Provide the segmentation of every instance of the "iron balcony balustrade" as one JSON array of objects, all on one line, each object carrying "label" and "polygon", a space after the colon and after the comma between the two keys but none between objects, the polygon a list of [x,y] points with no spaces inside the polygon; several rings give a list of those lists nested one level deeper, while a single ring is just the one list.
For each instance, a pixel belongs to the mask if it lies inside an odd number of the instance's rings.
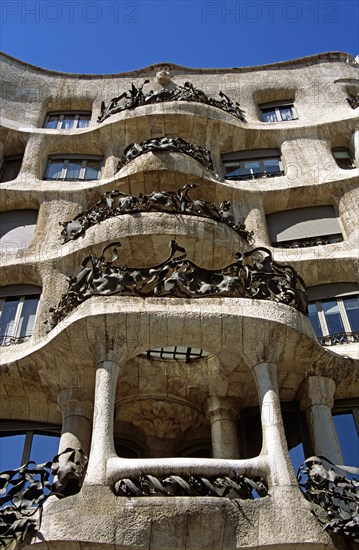
[{"label": "iron balcony balustrade", "polygon": [[268,171],[260,172],[255,172],[248,174],[234,175],[236,176],[226,175],[224,179],[238,181],[246,180],[259,179],[275,177],[283,176],[284,175],[284,171],[282,170],[278,170],[280,171],[272,172],[266,172]]},{"label": "iron balcony balustrade", "polygon": [[276,248],[301,248],[331,244],[343,242],[343,238],[342,234],[335,234],[331,235],[299,239],[277,242],[272,243],[272,246]]},{"label": "iron balcony balustrade", "polygon": [[359,342],[359,332],[340,332],[331,334],[324,336],[318,337],[318,340],[321,345],[325,347],[332,346],[339,344],[347,344]]}]

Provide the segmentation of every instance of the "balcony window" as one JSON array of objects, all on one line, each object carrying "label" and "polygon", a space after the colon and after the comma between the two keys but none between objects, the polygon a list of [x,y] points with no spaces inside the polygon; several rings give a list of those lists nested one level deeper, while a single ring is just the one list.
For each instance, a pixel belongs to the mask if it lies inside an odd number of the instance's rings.
[{"label": "balcony window", "polygon": [[62,130],[79,129],[88,127],[91,116],[91,112],[56,112],[48,113],[45,120],[44,124],[44,128]]},{"label": "balcony window", "polygon": [[293,102],[274,102],[276,103],[265,104],[259,105],[259,108],[262,122],[270,123],[275,122],[285,122],[297,119],[297,114]]},{"label": "balcony window", "polygon": [[359,447],[358,443],[359,431],[359,403],[358,399],[348,399],[344,400],[340,400],[335,402],[333,410],[333,420],[337,435],[343,457],[344,464],[351,466],[356,466],[359,462]]},{"label": "balcony window", "polygon": [[44,179],[49,180],[89,181],[101,179],[101,171],[102,159],[98,157],[74,157],[70,156],[66,157],[60,157],[54,156],[49,158],[45,172]]},{"label": "balcony window", "polygon": [[4,182],[11,181],[17,178],[21,168],[22,163],[23,155],[16,155],[10,156],[4,158],[1,168],[0,173],[0,182]]},{"label": "balcony window", "polygon": [[17,468],[31,460],[38,464],[44,463],[52,459],[58,453],[61,427],[52,425],[29,422],[0,421],[0,472]]},{"label": "balcony window", "polygon": [[309,300],[308,309],[309,318],[312,324],[315,334],[322,345],[327,345],[344,344],[359,341],[359,290],[356,284],[342,283],[336,284],[321,285],[308,289],[308,296]]},{"label": "balcony window", "polygon": [[269,234],[272,246],[282,248],[298,248],[330,244],[334,243],[343,242],[343,237],[340,222],[332,205],[311,207],[295,209],[274,213],[267,216],[267,221]]},{"label": "balcony window", "polygon": [[225,179],[232,180],[245,180],[278,176],[284,175],[279,149],[261,149],[259,150],[250,150],[226,154],[222,156],[225,173]]},{"label": "balcony window", "polygon": [[337,164],[341,169],[345,169],[346,170],[355,168],[355,165],[349,149],[345,148],[333,148],[332,151],[333,156]]},{"label": "balcony window", "polygon": [[4,346],[21,343],[27,341],[33,333],[34,329],[36,316],[41,292],[41,288],[33,285],[12,285],[0,288],[0,345]]},{"label": "balcony window", "polygon": [[15,252],[24,249],[30,244],[36,227],[38,211],[36,210],[17,210],[13,211],[8,211],[0,213],[0,252]]}]

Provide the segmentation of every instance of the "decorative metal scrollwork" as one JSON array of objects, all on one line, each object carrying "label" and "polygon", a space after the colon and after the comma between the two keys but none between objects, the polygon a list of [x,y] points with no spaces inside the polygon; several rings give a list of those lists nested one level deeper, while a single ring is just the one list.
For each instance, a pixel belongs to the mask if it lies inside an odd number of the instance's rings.
[{"label": "decorative metal scrollwork", "polygon": [[149,268],[144,268],[112,265],[117,259],[120,242],[111,243],[104,248],[100,256],[88,255],[82,263],[82,270],[74,277],[68,279],[69,286],[67,291],[62,297],[57,307],[50,309],[51,316],[47,323],[50,330],[76,307],[87,299],[94,296],[125,295],[143,297],[171,297],[190,298],[213,297],[236,297],[269,300],[289,305],[305,313],[307,308],[307,300],[304,282],[291,266],[287,265],[282,266],[273,260],[271,253],[268,249],[261,247],[245,253],[237,252],[235,255],[236,261],[222,269],[210,270],[202,268],[186,258],[186,250],[177,244],[175,240],[170,240],[170,255],[164,262]]},{"label": "decorative metal scrollwork", "polygon": [[148,195],[141,193],[137,196],[125,194],[117,189],[104,194],[96,204],[70,221],[60,223],[63,228],[61,233],[65,243],[82,235],[88,228],[109,218],[127,214],[155,211],[178,214],[192,215],[212,219],[217,222],[224,223],[237,233],[247,242],[251,242],[253,233],[246,231],[244,224],[235,224],[231,209],[231,202],[223,201],[219,207],[204,200],[191,199],[188,195],[189,190],[195,188],[196,184],[188,184],[180,188],[177,192],[169,191],[154,192]]},{"label": "decorative metal scrollwork", "polygon": [[328,335],[324,336],[317,337],[319,342],[322,346],[333,346],[339,344],[348,344],[352,343],[359,342],[359,331],[353,332],[348,332],[342,331],[344,332],[332,333]]},{"label": "decorative metal scrollwork", "polygon": [[[62,498],[73,495],[79,492],[82,486],[87,464],[87,459],[83,451],[79,449],[68,448],[54,457],[52,461],[41,464],[36,464],[31,461],[14,470],[8,470],[0,473],[0,532],[0,546],[5,547],[12,541],[22,542],[26,537],[31,535],[40,528],[43,505],[48,497],[53,495]],[[56,476],[55,481],[51,482],[52,476]]]},{"label": "decorative metal scrollwork", "polygon": [[347,100],[352,109],[355,109],[359,107],[359,95],[353,97],[347,98]]},{"label": "decorative metal scrollwork", "polygon": [[212,478],[208,478],[197,475],[195,476],[189,475],[185,476],[171,475],[165,478],[159,478],[148,474],[142,475],[135,479],[121,479],[114,485],[113,490],[117,496],[134,496],[138,497],[145,496],[188,496],[195,497],[202,496],[223,497],[239,499],[252,499],[269,495],[265,481],[261,478],[253,480],[242,475],[238,475],[233,477],[223,476]]},{"label": "decorative metal scrollwork", "polygon": [[178,85],[173,89],[163,89],[156,91],[152,90],[145,94],[143,90],[144,85],[149,83],[149,80],[145,80],[141,86],[137,87],[132,83],[131,89],[117,97],[111,99],[107,107],[103,101],[101,104],[101,114],[98,118],[98,123],[102,122],[112,115],[127,110],[132,110],[140,106],[166,102],[179,101],[197,102],[212,106],[222,110],[236,117],[245,122],[244,111],[240,108],[240,104],[231,100],[228,96],[221,91],[219,93],[221,100],[210,98],[201,90],[194,87],[192,83],[188,81],[182,86]]},{"label": "decorative metal scrollwork", "polygon": [[201,164],[207,169],[217,176],[215,172],[212,157],[210,151],[197,145],[191,144],[179,137],[178,138],[163,136],[162,137],[152,138],[140,143],[133,143],[126,147],[120,160],[117,167],[118,171],[134,159],[139,156],[148,152],[178,152],[184,154],[193,158]]},{"label": "decorative metal scrollwork", "polygon": [[[324,525],[324,530],[340,534],[350,538],[355,542],[359,543],[359,479],[349,479],[343,475],[336,473],[340,470],[344,472],[359,475],[359,468],[335,465],[329,460],[321,456],[314,456],[307,459],[299,469],[297,475],[299,484],[306,498],[324,509],[327,515],[328,521],[323,524],[318,516],[318,520]],[[325,463],[335,467],[333,468],[326,466]]]}]

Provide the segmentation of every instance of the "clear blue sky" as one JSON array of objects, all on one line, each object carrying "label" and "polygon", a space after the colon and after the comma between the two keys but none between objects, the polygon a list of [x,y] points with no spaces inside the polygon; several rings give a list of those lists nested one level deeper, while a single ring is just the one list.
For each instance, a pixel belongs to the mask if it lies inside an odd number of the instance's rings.
[{"label": "clear blue sky", "polygon": [[302,0],[298,1],[268,0],[215,1],[181,0],[94,0],[2,0],[0,4],[1,14],[1,50],[13,56],[35,65],[66,72],[91,73],[115,73],[136,69],[164,61],[192,67],[237,67],[270,63],[330,51],[345,51],[355,56],[359,53],[358,34],[358,3],[354,0]]}]

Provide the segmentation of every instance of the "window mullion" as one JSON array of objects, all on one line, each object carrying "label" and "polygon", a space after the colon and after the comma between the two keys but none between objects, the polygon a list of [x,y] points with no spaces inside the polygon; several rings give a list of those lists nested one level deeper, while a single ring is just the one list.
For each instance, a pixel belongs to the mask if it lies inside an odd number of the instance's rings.
[{"label": "window mullion", "polygon": [[21,296],[18,303],[13,327],[13,332],[12,337],[17,337],[18,335],[20,323],[21,316],[24,302],[25,299],[24,296]]},{"label": "window mullion", "polygon": [[347,332],[351,332],[351,328],[350,324],[345,307],[342,298],[337,298],[338,308],[341,316],[345,331]]},{"label": "window mullion", "polygon": [[32,443],[33,435],[33,431],[27,431],[25,440],[23,450],[21,461],[21,466],[25,464],[29,461]]},{"label": "window mullion", "polygon": [[79,178],[80,176],[80,180],[84,180],[85,178],[85,174],[87,162],[87,160],[82,160],[82,166],[81,168]]},{"label": "window mullion", "polygon": [[323,334],[323,336],[327,336],[329,335],[329,331],[326,320],[324,312],[322,306],[321,302],[316,302],[317,309],[319,322],[321,326]]}]

